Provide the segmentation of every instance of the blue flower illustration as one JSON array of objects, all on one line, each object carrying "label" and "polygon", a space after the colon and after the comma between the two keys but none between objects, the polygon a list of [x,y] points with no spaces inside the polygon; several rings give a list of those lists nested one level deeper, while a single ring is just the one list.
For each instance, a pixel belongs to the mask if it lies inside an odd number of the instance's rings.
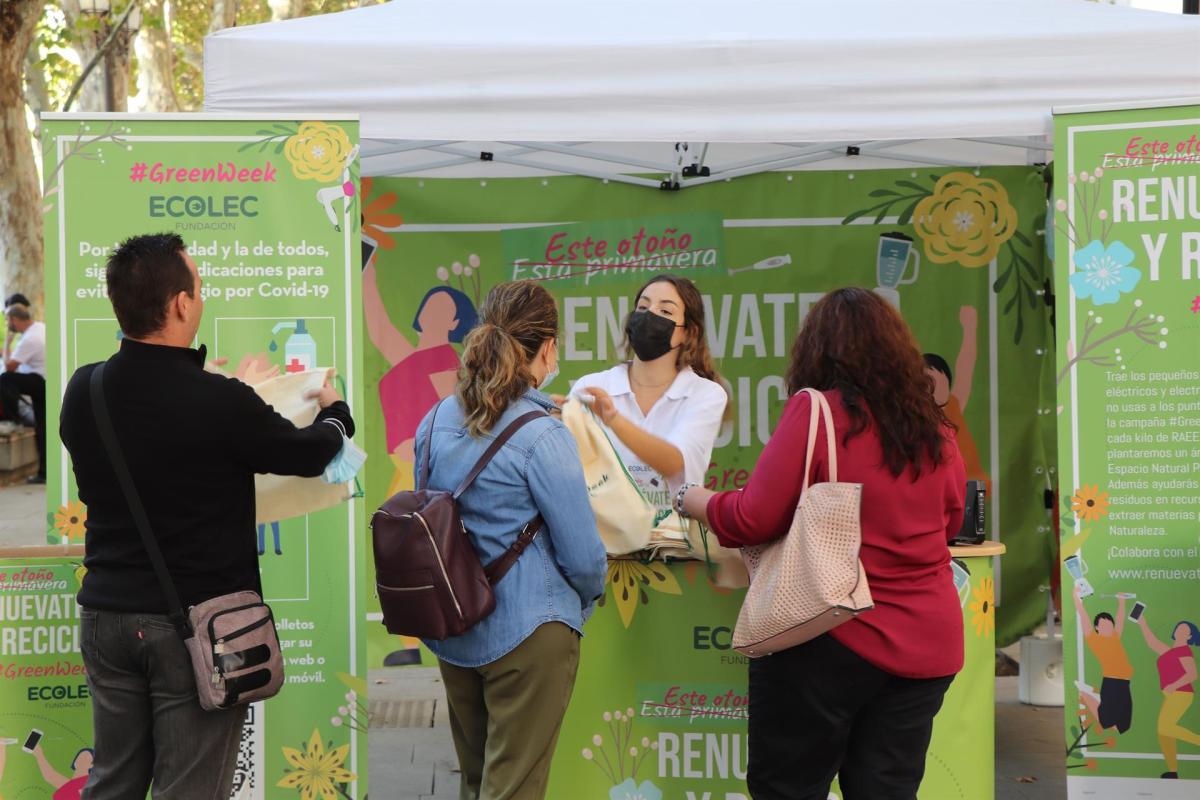
[{"label": "blue flower illustration", "polygon": [[1095,240],[1075,252],[1074,259],[1076,270],[1070,277],[1070,285],[1080,299],[1091,298],[1094,305],[1104,305],[1118,302],[1122,294],[1131,293],[1140,281],[1141,271],[1128,265],[1134,260],[1134,252],[1120,241],[1114,241],[1106,249],[1102,242]]},{"label": "blue flower illustration", "polygon": [[619,785],[612,787],[609,794],[610,800],[662,800],[663,794],[653,783],[647,780],[638,785],[633,778],[629,778]]}]

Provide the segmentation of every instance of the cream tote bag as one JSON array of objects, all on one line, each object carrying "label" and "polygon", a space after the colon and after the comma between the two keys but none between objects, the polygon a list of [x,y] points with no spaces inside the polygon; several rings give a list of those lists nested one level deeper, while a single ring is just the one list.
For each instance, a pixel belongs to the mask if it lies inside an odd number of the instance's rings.
[{"label": "cream tote bag", "polygon": [[[741,549],[751,581],[733,635],[733,648],[751,657],[765,656],[804,643],[872,608],[872,600],[866,576],[859,557],[861,545],[860,513],[862,485],[838,482],[836,436],[828,403],[822,392],[805,388],[812,401],[802,493],[789,532],[779,540]],[[829,482],[809,484],[819,419],[823,419],[828,446]]]},{"label": "cream tote bag", "polygon": [[624,555],[638,552],[650,546],[652,531],[655,527],[656,509],[644,496],[628,471],[593,413],[575,398],[569,398],[562,408],[562,420],[575,439],[588,489],[590,502],[602,540],[609,555]]}]

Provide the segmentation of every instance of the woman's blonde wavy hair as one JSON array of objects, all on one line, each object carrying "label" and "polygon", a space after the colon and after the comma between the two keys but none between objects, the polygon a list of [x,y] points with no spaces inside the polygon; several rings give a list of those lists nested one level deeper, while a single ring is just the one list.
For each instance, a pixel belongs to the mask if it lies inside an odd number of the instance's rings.
[{"label": "woman's blonde wavy hair", "polygon": [[536,382],[528,365],[546,341],[556,338],[558,330],[558,314],[554,299],[544,287],[533,281],[525,280],[499,284],[490,290],[481,309],[480,323],[466,336],[456,392],[464,411],[467,430],[471,436],[478,437],[492,430],[509,405],[523,395]]}]

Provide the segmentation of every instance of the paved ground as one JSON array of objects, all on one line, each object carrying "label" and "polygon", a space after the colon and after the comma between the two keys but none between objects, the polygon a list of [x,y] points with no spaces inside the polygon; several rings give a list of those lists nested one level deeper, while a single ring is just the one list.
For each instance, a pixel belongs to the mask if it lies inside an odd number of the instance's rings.
[{"label": "paved ground", "polygon": [[[436,668],[403,668],[374,671],[370,676],[372,722],[369,747],[371,794],[376,800],[456,800],[458,781],[455,757],[448,728],[442,687]],[[1017,699],[1017,677],[997,680],[996,759],[996,800],[1064,800],[1066,793],[1062,749],[1062,709],[1021,705]]]},{"label": "paved ground", "polygon": [[23,482],[9,486],[0,487],[0,547],[35,545],[46,545],[46,513],[45,486],[27,486]]}]

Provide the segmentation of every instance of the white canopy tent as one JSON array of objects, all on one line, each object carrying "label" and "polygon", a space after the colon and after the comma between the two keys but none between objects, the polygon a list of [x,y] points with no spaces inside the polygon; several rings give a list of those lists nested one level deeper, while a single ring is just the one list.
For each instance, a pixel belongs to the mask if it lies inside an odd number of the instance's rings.
[{"label": "white canopy tent", "polygon": [[320,16],[221,31],[205,39],[206,110],[222,112],[352,112],[361,114],[363,174],[508,175],[570,173],[672,188],[774,169],[896,166],[900,163],[974,165],[1047,161],[1050,106],[1200,95],[1200,19],[1073,0],[841,0],[819,4],[780,0],[607,0],[601,3],[525,0],[396,0],[387,4]]}]

